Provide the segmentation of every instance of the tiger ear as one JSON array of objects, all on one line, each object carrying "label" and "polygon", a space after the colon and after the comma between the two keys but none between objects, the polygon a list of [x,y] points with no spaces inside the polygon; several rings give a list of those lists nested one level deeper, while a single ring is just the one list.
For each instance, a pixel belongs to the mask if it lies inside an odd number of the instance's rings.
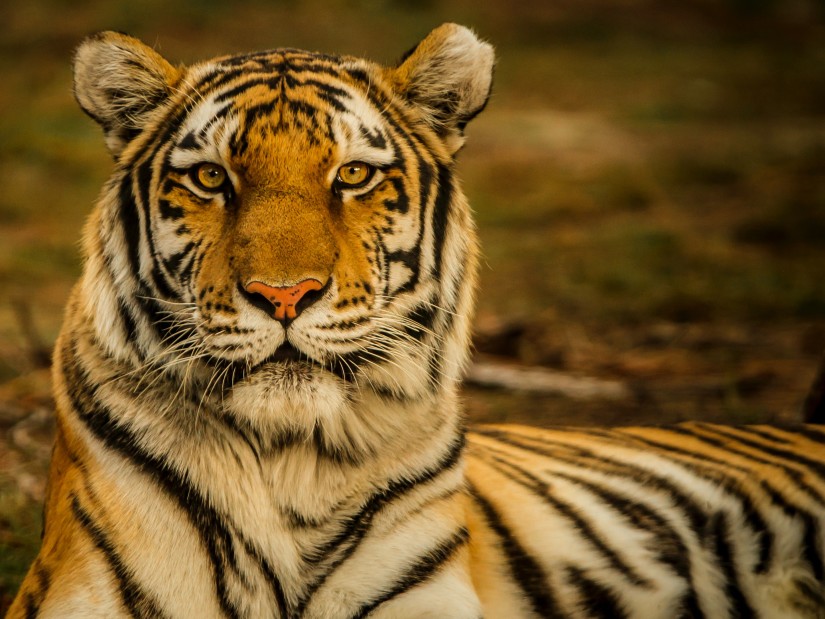
[{"label": "tiger ear", "polygon": [[130,141],[138,134],[144,125],[147,114],[168,98],[179,77],[179,71],[156,52],[135,38],[117,32],[102,32],[86,38],[77,49],[74,60],[74,90],[75,96],[82,109],[103,127],[108,148],[116,158]]},{"label": "tiger ear", "polygon": [[492,46],[482,41],[468,28],[455,24],[448,23],[440,26],[434,30],[403,58],[399,66],[391,70],[391,78],[396,91],[422,111],[425,121],[441,134],[452,153],[456,152],[464,142],[463,132],[465,125],[483,109],[490,95],[494,62],[494,52]]}]

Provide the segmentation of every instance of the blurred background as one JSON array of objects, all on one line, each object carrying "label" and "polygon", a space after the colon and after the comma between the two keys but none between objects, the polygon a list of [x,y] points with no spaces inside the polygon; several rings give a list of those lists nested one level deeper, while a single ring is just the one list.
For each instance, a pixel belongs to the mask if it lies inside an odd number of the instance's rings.
[{"label": "blurred background", "polygon": [[71,93],[71,52],[84,35],[103,29],[123,30],[146,41],[174,62],[188,62],[223,53],[285,46],[361,55],[390,64],[441,21],[467,24],[496,46],[499,55],[494,95],[486,111],[472,123],[459,166],[479,224],[484,250],[474,366],[464,394],[470,420],[554,424],[628,424],[700,419],[735,423],[796,422],[825,347],[825,2],[821,0],[689,0],[667,3],[650,0],[521,0],[517,2],[465,0],[278,0],[218,1],[31,0],[5,6],[0,34],[0,166],[5,180],[0,191],[0,562],[0,615],[11,598],[38,544],[45,469],[53,430],[47,363],[69,289],[79,272],[78,241],[83,222],[112,166],[97,126],[77,109]]}]

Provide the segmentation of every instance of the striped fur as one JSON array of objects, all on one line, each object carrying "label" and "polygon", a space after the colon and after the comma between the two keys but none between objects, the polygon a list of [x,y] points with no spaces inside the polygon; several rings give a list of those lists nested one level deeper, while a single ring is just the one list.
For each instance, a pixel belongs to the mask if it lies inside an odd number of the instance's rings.
[{"label": "striped fur", "polygon": [[811,426],[791,430],[762,426],[731,427],[693,423],[667,428],[576,429],[540,430],[515,426],[480,427],[470,434],[466,471],[469,493],[468,523],[473,573],[487,616],[643,618],[825,617],[825,429]]},{"label": "striped fur", "polygon": [[[49,477],[42,548],[13,605],[9,617],[456,617],[823,617],[823,433],[816,429],[727,428],[691,425],[665,430],[542,431],[502,426],[464,432],[456,391],[468,354],[477,254],[475,229],[453,168],[465,125],[486,105],[494,62],[491,48],[461,26],[444,25],[434,31],[392,68],[363,60],[282,49],[174,67],[150,48],[122,34],[102,33],[82,43],[75,60],[75,92],[81,107],[101,125],[116,166],[85,229],[85,270],[71,297],[53,365],[59,427]],[[289,322],[249,288],[250,281],[286,288],[311,277],[319,287]],[[352,161],[373,171],[361,184],[343,184],[339,171]],[[199,172],[218,167],[218,182],[209,187]]]}]

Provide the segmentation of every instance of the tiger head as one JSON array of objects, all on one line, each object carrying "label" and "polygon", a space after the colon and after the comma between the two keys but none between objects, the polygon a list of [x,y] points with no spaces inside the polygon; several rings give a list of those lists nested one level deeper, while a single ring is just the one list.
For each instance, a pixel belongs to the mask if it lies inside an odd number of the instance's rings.
[{"label": "tiger head", "polygon": [[90,37],[79,47],[75,60],[75,95],[82,108],[101,125],[116,166],[85,232],[86,267],[81,285],[95,332],[110,356],[137,367],[163,366],[173,381],[201,380],[201,390],[220,389],[234,408],[253,421],[272,415],[272,408],[311,410],[328,417],[358,398],[412,401],[452,390],[466,361],[477,255],[475,234],[468,206],[452,169],[466,123],[482,109],[490,95],[493,49],[461,25],[446,24],[433,31],[395,66],[385,67],[363,59],[284,49],[218,58],[186,67],[176,67],[138,40],[111,31]]}]

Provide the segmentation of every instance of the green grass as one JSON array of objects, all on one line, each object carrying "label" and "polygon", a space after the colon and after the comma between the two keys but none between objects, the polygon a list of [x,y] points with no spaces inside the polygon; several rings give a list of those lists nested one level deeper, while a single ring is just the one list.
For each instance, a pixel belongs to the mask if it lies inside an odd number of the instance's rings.
[{"label": "green grass", "polygon": [[[40,543],[40,537],[42,506],[21,494],[12,483],[0,479],[0,597],[9,595],[9,593],[16,591],[36,553]],[[0,600],[0,610],[2,610],[2,600]]]}]

